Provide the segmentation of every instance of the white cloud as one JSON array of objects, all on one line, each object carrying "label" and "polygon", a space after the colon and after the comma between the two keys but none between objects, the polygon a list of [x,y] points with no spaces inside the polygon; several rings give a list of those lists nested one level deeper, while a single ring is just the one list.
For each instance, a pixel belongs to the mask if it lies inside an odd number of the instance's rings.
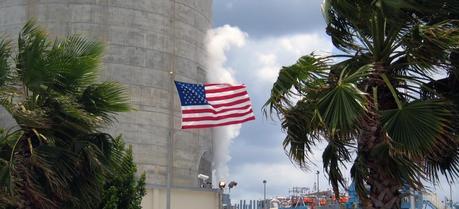
[{"label": "white cloud", "polygon": [[268,81],[274,81],[277,77],[280,66],[280,65],[277,61],[277,55],[272,53],[268,53],[264,54],[260,53],[257,55],[257,59],[261,66],[257,71],[259,72],[257,72],[261,79]]},{"label": "white cloud", "polygon": [[229,10],[233,8],[233,2],[227,2],[225,5],[226,9],[230,9]]},{"label": "white cloud", "polygon": [[293,54],[297,56],[301,56],[309,53],[314,52],[317,54],[323,54],[327,55],[331,53],[332,46],[328,39],[326,39],[318,34],[299,34],[292,36],[288,37],[284,37],[279,40],[279,45],[284,49]]},{"label": "white cloud", "polygon": [[317,54],[330,54],[332,50],[332,45],[324,35],[312,33],[310,34],[300,34],[276,37],[272,37],[259,39],[247,39],[246,44],[241,47],[232,49],[227,51],[231,59],[228,63],[228,68],[232,69],[232,75],[244,81],[247,80],[251,82],[256,88],[261,90],[269,88],[277,77],[278,72],[281,67],[291,65],[295,63],[299,57],[313,52]]}]

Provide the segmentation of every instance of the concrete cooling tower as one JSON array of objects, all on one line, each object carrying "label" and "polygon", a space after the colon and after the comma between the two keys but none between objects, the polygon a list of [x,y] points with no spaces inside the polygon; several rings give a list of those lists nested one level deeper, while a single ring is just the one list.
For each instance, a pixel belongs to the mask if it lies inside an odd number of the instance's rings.
[{"label": "concrete cooling tower", "polygon": [[210,130],[180,131],[180,108],[177,94],[171,80],[190,82],[204,82],[206,78],[206,52],[204,42],[206,32],[211,26],[211,16],[212,0],[1,0],[0,5],[0,32],[15,39],[27,19],[36,18],[39,24],[47,29],[52,37],[78,33],[104,42],[107,48],[103,63],[102,79],[117,81],[125,85],[129,91],[132,104],[136,111],[120,115],[119,122],[110,130],[114,134],[122,134],[126,142],[132,145],[135,160],[141,173],[146,172],[148,193],[144,201],[144,208],[167,208],[167,183],[170,177],[172,191],[171,196],[172,208],[179,208],[181,204],[185,204],[186,208],[194,208],[188,201],[204,199],[212,202],[215,195],[211,197],[201,189],[202,181],[197,175],[211,177],[212,137]]}]

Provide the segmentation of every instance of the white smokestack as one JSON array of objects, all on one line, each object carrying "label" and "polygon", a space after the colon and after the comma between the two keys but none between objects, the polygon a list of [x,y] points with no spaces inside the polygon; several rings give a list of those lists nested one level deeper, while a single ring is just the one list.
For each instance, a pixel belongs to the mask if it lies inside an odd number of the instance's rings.
[{"label": "white smokestack", "polygon": [[[244,46],[247,38],[247,34],[241,31],[239,28],[226,25],[208,31],[207,37],[206,39],[208,56],[208,81],[212,83],[227,83],[234,84],[238,83],[234,77],[234,71],[225,65],[227,58],[225,53],[233,47],[240,47]],[[232,140],[238,136],[241,125],[233,125],[230,126],[215,128],[213,134],[214,145],[213,150],[214,155],[213,162],[213,185],[217,185],[217,182],[222,180],[229,181],[229,170],[227,164],[231,158],[229,151],[229,147],[232,142]]]}]

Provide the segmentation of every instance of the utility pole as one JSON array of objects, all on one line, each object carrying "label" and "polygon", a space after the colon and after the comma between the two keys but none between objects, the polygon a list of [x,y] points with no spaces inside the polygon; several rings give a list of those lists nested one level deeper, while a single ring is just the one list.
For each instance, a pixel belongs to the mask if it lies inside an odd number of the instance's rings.
[{"label": "utility pole", "polygon": [[412,188],[410,188],[410,209],[416,209],[415,194],[415,190]]},{"label": "utility pole", "polygon": [[262,204],[262,208],[265,209],[266,199],[266,185],[267,181],[265,180],[263,180],[264,188],[264,198]]},{"label": "utility pole", "polygon": [[452,192],[452,183],[454,182],[450,181],[449,183],[450,195],[450,208],[453,209],[453,205]]},{"label": "utility pole", "polygon": [[320,191],[319,182],[319,176],[320,172],[318,170],[316,171],[317,177],[317,194],[318,196]]}]

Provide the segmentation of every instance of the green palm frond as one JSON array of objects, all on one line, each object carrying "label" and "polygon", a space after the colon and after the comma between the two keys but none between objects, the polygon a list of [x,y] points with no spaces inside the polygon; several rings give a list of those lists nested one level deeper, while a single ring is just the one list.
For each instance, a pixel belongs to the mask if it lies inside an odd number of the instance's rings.
[{"label": "green palm frond", "polygon": [[12,80],[11,79],[12,70],[10,65],[11,53],[11,45],[10,41],[3,39],[1,40],[0,41],[0,87],[4,87],[8,81]]},{"label": "green palm frond", "polygon": [[[423,1],[411,0],[377,0],[372,2],[376,3],[375,4],[375,6],[381,9],[385,16],[391,17],[396,20],[398,19],[399,20],[403,18],[406,18],[407,12],[408,10],[411,14],[413,12],[428,13],[433,12],[432,8],[437,8],[442,6],[440,2],[434,2],[429,4],[425,4]],[[431,5],[434,4],[436,5]]]},{"label": "green palm frond", "polygon": [[448,182],[453,181],[459,177],[459,143],[456,138],[456,144],[451,144],[443,148],[441,153],[435,153],[427,155],[426,160],[425,171],[429,179],[434,182],[438,182],[440,178],[439,179],[440,174],[444,175],[448,181]]},{"label": "green palm frond", "polygon": [[[341,61],[337,63],[330,66],[330,75],[328,76],[333,76],[333,78],[339,78],[340,74],[344,70],[346,74],[352,74],[360,70],[363,66],[369,67],[368,63],[371,63],[370,56],[370,54],[366,53],[368,54],[361,54],[354,56],[345,56],[347,59]],[[360,72],[361,78],[363,76],[361,73],[363,72]]]},{"label": "green palm frond", "polygon": [[113,114],[120,112],[125,112],[131,110],[129,103],[129,98],[125,93],[125,89],[117,83],[111,82],[103,82],[105,83],[91,85],[86,88],[79,99],[79,102],[83,105],[84,109],[90,113],[103,118],[106,122],[111,122],[113,118]]},{"label": "green palm frond", "polygon": [[449,70],[449,75],[450,75],[454,76],[457,81],[459,81],[459,49],[454,49],[456,50],[452,50],[452,51],[449,58],[451,61],[451,68]]},{"label": "green palm frond", "polygon": [[0,138],[0,188],[3,188],[4,192],[8,193],[12,196],[11,192],[13,185],[14,177],[11,175],[13,171],[15,162],[13,160],[16,149],[19,149],[18,144],[19,139],[23,136],[21,131],[17,131],[5,130],[1,129]]},{"label": "green palm frond", "polygon": [[[48,194],[54,197],[54,202],[62,204],[50,208],[65,208],[66,206],[72,208],[86,208],[90,209],[100,201],[100,197],[104,180],[110,169],[108,161],[110,161],[111,153],[111,137],[106,134],[93,134],[72,143],[67,143],[69,147],[58,142],[58,146],[52,145],[47,145],[41,146],[36,149],[31,157],[33,167],[26,171],[40,177],[40,181],[34,182],[36,188],[33,192],[39,194]],[[49,188],[45,192],[39,188]]]},{"label": "green palm frond", "polygon": [[349,67],[347,66],[342,70],[339,78],[338,85],[342,83],[359,83],[364,80],[370,75],[373,70],[373,66],[369,64],[357,68],[358,69],[354,71],[353,71],[347,68]]},{"label": "green palm frond", "polygon": [[[116,148],[115,142],[120,139],[114,139],[110,134],[99,132],[101,133],[94,133],[83,136],[75,142],[74,146],[77,147],[82,146],[78,144],[84,144],[88,143],[88,145],[94,146],[94,149],[96,149],[96,154],[99,155],[98,160],[99,161],[106,161],[102,163],[108,165],[109,165],[111,159],[116,160],[117,160],[120,150]],[[94,153],[89,153],[92,154]],[[106,169],[109,167],[105,168]]]},{"label": "green palm frond", "polygon": [[451,122],[453,115],[451,111],[451,105],[443,101],[437,100],[429,100],[425,101],[417,101],[410,103],[404,105],[401,109],[384,111],[382,119],[383,127],[394,142],[394,147],[402,152],[406,152],[406,154],[416,156],[424,156],[432,150],[442,150],[442,146],[447,146],[452,139],[453,133],[453,128]]},{"label": "green palm frond", "polygon": [[350,162],[351,158],[351,154],[349,150],[350,144],[339,140],[340,139],[333,139],[329,141],[327,146],[324,150],[322,156],[323,166],[326,173],[327,171],[329,182],[331,183],[334,193],[339,195],[339,188],[340,184],[344,189],[347,186],[342,172],[340,168],[345,166],[346,163]]},{"label": "green palm frond", "polygon": [[106,156],[110,156],[110,161],[111,167],[110,175],[115,175],[113,176],[120,175],[115,172],[127,173],[132,172],[132,169],[137,169],[132,167],[133,164],[132,151],[132,147],[125,144],[121,135],[119,135],[111,140],[111,152]]},{"label": "green palm frond", "polygon": [[263,107],[265,113],[274,111],[281,112],[286,108],[293,106],[289,100],[296,96],[303,94],[308,91],[315,91],[321,88],[326,82],[325,78],[329,70],[328,63],[327,65],[328,59],[316,56],[312,54],[310,55],[301,57],[296,64],[288,67],[284,67],[280,70],[279,75],[271,91],[271,96]]},{"label": "green palm frond", "polygon": [[366,51],[366,47],[370,46],[371,37],[369,35],[369,30],[365,26],[370,25],[370,21],[373,14],[369,8],[373,8],[372,1],[360,1],[338,0],[328,0],[323,8],[324,17],[326,17],[327,28],[327,32],[331,37],[334,46],[343,51],[349,53],[361,52]]},{"label": "green palm frond", "polygon": [[48,67],[55,75],[52,88],[56,91],[71,92],[79,92],[85,89],[89,85],[95,82],[100,65],[103,50],[103,46],[100,42],[94,41],[90,41],[83,37],[74,35],[68,37],[62,41],[56,40],[48,55]]},{"label": "green palm frond", "polygon": [[18,75],[20,79],[28,88],[32,90],[39,90],[42,85],[50,81],[49,80],[54,78],[53,74],[47,70],[46,66],[47,62],[46,59],[46,55],[49,50],[50,43],[47,38],[47,33],[43,30],[35,25],[35,21],[28,21],[19,35],[18,44],[17,66],[18,71]]},{"label": "green palm frond", "polygon": [[303,101],[299,101],[294,107],[290,108],[284,112],[284,116],[282,120],[282,128],[286,131],[287,135],[283,142],[284,149],[286,150],[288,156],[301,167],[304,168],[306,164],[309,160],[309,156],[312,152],[312,148],[320,139],[318,132],[318,130],[321,125],[320,117],[316,109],[316,104],[308,102]]},{"label": "green palm frond", "polygon": [[368,192],[366,187],[366,183],[368,179],[369,172],[367,160],[363,155],[357,155],[357,156],[351,168],[350,174],[355,184],[355,188],[359,196],[360,201],[361,200],[366,200],[370,197],[368,197]]},{"label": "green palm frond", "polygon": [[351,74],[346,74],[346,70],[342,71],[339,79],[336,85],[325,92],[318,102],[318,109],[325,125],[328,130],[327,131],[330,136],[334,136],[337,134],[343,137],[352,137],[356,132],[359,118],[362,118],[366,110],[366,94],[357,87],[356,83],[367,76],[371,69],[371,66],[364,66],[357,71]]},{"label": "green palm frond", "polygon": [[[385,175],[394,180],[399,185],[407,184],[412,188],[419,190],[423,188],[421,180],[425,179],[425,176],[423,170],[418,161],[414,159],[410,156],[403,153],[398,152],[394,150],[393,146],[390,142],[390,139],[386,138],[384,143],[379,144],[370,154],[371,159],[377,159],[378,163],[383,165],[385,169]],[[382,181],[377,183],[383,183]]]},{"label": "green palm frond", "polygon": [[459,24],[458,20],[449,20],[441,22],[431,25],[426,25],[418,26],[418,34],[424,40],[423,44],[427,42],[434,44],[445,49],[454,49],[458,46],[459,36],[459,29],[455,25]]},{"label": "green palm frond", "polygon": [[330,22],[330,18],[329,14],[331,7],[331,0],[323,0],[321,7],[321,11],[323,16],[326,23],[329,23]]},{"label": "green palm frond", "polygon": [[358,89],[355,85],[346,83],[340,85],[335,88],[329,90],[323,98],[319,102],[319,109],[330,135],[341,134],[345,135],[355,130],[359,118],[362,117],[365,111],[365,105],[366,101],[365,94]]},{"label": "green palm frond", "polygon": [[[50,122],[45,123],[57,130],[55,131],[66,135],[70,138],[76,137],[72,131],[75,131],[86,134],[91,133],[95,130],[104,126],[103,119],[92,114],[84,110],[82,105],[76,101],[74,98],[66,96],[57,95],[52,98],[50,98],[47,105],[46,110],[46,117],[50,118]],[[70,133],[69,131],[73,129]]]},{"label": "green palm frond", "polygon": [[419,24],[415,26],[413,30],[402,39],[403,43],[406,47],[407,63],[428,71],[435,71],[435,67],[441,67],[449,65],[449,58],[450,50],[459,47],[459,28],[452,26],[456,23],[453,21],[447,21],[429,25]]},{"label": "green palm frond", "polygon": [[8,161],[4,159],[0,159],[0,183],[1,187],[6,187],[8,186],[8,182],[10,182],[10,176],[9,163]]},{"label": "green palm frond", "polygon": [[63,40],[58,39],[53,42],[48,41],[46,33],[32,22],[29,22],[24,28],[19,39],[19,46],[18,63],[19,75],[22,80],[29,89],[34,92],[44,91],[48,87],[55,91],[68,93],[81,91],[87,86],[96,81],[97,74],[100,64],[103,50],[103,46],[100,42],[94,41],[90,41],[83,37],[75,35],[67,37]]}]

